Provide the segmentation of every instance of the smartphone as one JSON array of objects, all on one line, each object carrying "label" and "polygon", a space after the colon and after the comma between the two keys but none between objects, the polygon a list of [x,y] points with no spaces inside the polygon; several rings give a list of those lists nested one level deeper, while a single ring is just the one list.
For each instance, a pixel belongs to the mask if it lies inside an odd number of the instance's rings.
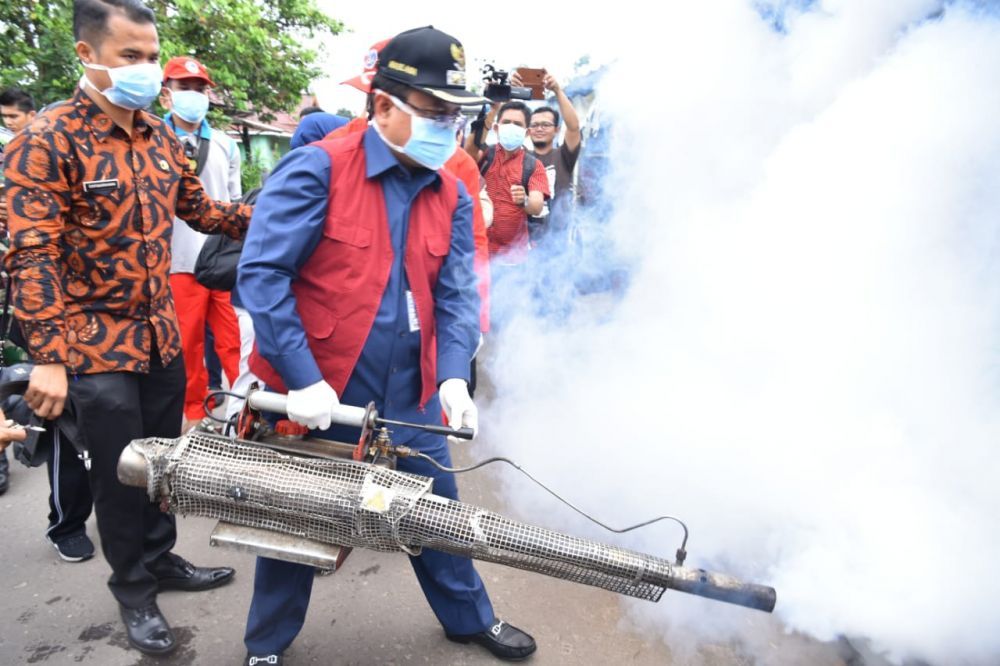
[{"label": "smartphone", "polygon": [[545,100],[545,91],[543,85],[544,78],[547,73],[546,69],[542,68],[527,68],[522,67],[517,69],[517,71],[521,78],[523,86],[532,89],[532,100]]}]

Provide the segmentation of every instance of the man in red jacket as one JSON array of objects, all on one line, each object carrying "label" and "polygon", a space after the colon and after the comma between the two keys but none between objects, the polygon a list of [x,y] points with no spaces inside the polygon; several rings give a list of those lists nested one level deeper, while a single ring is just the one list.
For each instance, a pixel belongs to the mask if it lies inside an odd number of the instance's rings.
[{"label": "man in red jacket", "polygon": [[[477,427],[477,411],[468,391],[469,365],[479,338],[479,302],[473,270],[472,202],[463,184],[441,167],[457,148],[456,130],[463,121],[460,105],[481,103],[481,99],[465,90],[464,52],[458,40],[430,27],[403,32],[385,46],[373,84],[372,122],[368,130],[298,148],[281,160],[261,193],[240,262],[237,289],[253,320],[258,342],[250,366],[270,389],[288,392],[288,417],[326,438],[356,442],[359,431],[331,424],[331,409],[340,402],[361,406],[372,401],[387,418],[427,424],[440,422],[442,407],[451,427]],[[524,632],[496,618],[482,582],[470,560],[426,548],[410,561],[427,599],[450,641],[480,644],[501,659],[520,660],[536,651],[534,640]],[[253,599],[246,628],[247,664],[277,664],[303,625],[313,582],[312,567],[258,557]],[[400,427],[393,438],[450,467],[450,457],[444,437]],[[417,458],[400,458],[399,470],[432,477],[434,494],[457,499],[454,477]]]},{"label": "man in red jacket", "polygon": [[[479,281],[478,288],[481,302],[480,323],[481,332],[485,335],[489,330],[489,300],[490,286],[489,245],[487,234],[487,227],[479,194],[485,185],[475,161],[459,146],[442,167],[462,181],[473,202],[473,236],[475,247],[475,272]],[[379,53],[390,40],[386,39],[372,45],[366,53],[361,74],[341,83],[355,88],[367,95],[366,110],[367,116],[354,118],[351,122],[329,133],[327,139],[343,136],[353,132],[361,132],[367,129],[372,113],[372,81],[377,71]]]}]

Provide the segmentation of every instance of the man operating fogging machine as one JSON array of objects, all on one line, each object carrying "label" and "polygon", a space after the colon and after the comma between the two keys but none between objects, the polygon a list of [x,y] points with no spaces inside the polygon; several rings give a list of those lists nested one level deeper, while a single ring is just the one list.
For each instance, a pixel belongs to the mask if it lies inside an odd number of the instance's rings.
[{"label": "man operating fogging machine", "polygon": [[[463,121],[459,107],[486,101],[465,90],[464,50],[456,39],[428,26],[399,34],[382,49],[374,82],[374,114],[368,130],[294,150],[279,163],[260,196],[239,266],[238,291],[252,317],[258,341],[250,367],[273,391],[288,392],[288,416],[325,438],[356,442],[359,432],[331,425],[331,409],[340,401],[356,406],[374,402],[379,412],[389,418],[425,424],[439,422],[442,406],[451,427],[476,427],[477,413],[467,389],[470,362],[479,337],[479,302],[473,269],[472,202],[462,183],[440,168],[456,149],[456,130]],[[470,560],[427,549],[410,560],[425,595],[451,641],[480,643],[499,658],[522,659],[536,650],[532,637],[496,618],[482,582]],[[280,663],[281,656],[302,627],[311,591],[312,567],[259,557],[246,633],[247,663]],[[394,433],[395,444],[407,444],[450,466],[446,438],[402,427]],[[433,477],[435,494],[458,499],[454,478],[415,458],[399,459],[399,470]]]}]

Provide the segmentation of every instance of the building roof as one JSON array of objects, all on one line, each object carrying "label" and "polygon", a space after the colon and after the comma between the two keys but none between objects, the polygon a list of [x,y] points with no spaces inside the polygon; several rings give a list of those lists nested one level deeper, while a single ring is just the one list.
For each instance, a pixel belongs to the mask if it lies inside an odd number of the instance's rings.
[{"label": "building roof", "polygon": [[299,112],[306,107],[318,105],[315,96],[310,93],[302,96],[296,108],[290,113],[281,111],[268,113],[274,118],[266,123],[261,120],[258,113],[242,111],[228,110],[231,122],[226,132],[242,132],[242,126],[246,127],[250,134],[257,135],[270,135],[290,138],[299,124]]}]

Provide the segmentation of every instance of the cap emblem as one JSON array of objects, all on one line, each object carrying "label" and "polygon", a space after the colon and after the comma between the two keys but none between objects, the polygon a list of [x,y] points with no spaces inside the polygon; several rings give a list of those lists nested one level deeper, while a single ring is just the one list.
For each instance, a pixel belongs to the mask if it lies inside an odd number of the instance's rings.
[{"label": "cap emblem", "polygon": [[465,69],[465,61],[464,48],[457,44],[452,43],[450,47],[451,55],[453,59],[457,64],[456,69]]}]

